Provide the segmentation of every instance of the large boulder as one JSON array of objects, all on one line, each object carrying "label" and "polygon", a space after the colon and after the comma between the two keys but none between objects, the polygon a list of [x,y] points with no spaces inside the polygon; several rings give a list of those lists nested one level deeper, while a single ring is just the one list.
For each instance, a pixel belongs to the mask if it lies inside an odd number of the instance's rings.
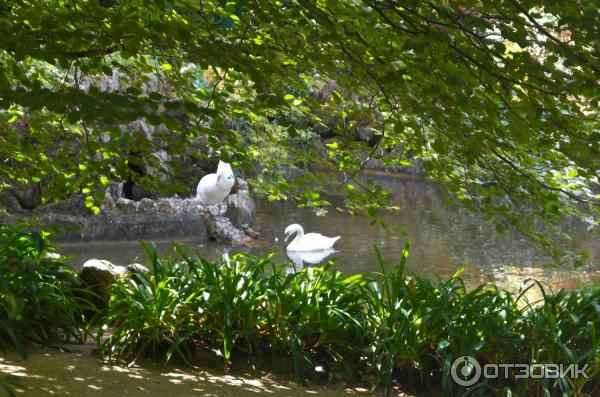
[{"label": "large boulder", "polygon": [[110,181],[105,191],[105,195],[103,205],[105,207],[115,207],[118,200],[122,198],[123,183],[118,183],[114,181]]},{"label": "large boulder", "polygon": [[247,182],[241,178],[236,178],[236,182],[232,190],[234,193],[229,195],[223,202],[217,206],[209,207],[204,214],[204,220],[209,238],[219,241],[227,242],[233,245],[238,245],[245,246],[249,244],[255,239],[259,237],[259,233],[255,231],[251,228],[254,222],[256,213],[256,207],[254,202],[251,198]]},{"label": "large boulder", "polygon": [[145,266],[138,263],[134,263],[126,266],[126,271],[130,274],[146,274],[150,272],[150,270],[146,267]]},{"label": "large boulder", "polygon": [[136,206],[139,212],[147,213],[151,213],[156,211],[156,203],[158,203],[153,200],[148,198],[142,198],[137,204],[136,202]]},{"label": "large boulder", "polygon": [[228,196],[225,201],[226,206],[225,217],[229,218],[234,225],[243,229],[249,227],[254,223],[256,212],[256,207],[254,202],[250,197],[248,191],[238,191],[240,192]]},{"label": "large boulder", "polygon": [[128,213],[135,212],[135,203],[133,200],[122,197],[121,197],[116,200],[115,205],[116,208],[124,213]]},{"label": "large boulder", "polygon": [[225,216],[225,206],[220,204],[217,211],[208,210],[204,214],[204,222],[206,226],[209,238],[222,242],[227,242],[233,245],[244,246],[248,245],[252,240],[253,236],[245,230],[242,229],[233,224],[230,219]]},{"label": "large boulder", "polygon": [[115,282],[120,277],[126,273],[126,268],[122,266],[118,266],[107,260],[95,259],[90,259],[84,263],[78,274],[79,278],[87,284],[90,285],[109,285]]},{"label": "large boulder", "polygon": [[110,297],[110,286],[114,283],[121,277],[125,275],[127,271],[125,267],[115,265],[109,261],[97,259],[90,259],[84,263],[78,274],[79,279],[94,292],[97,296],[92,299],[98,308],[102,308],[107,307]]},{"label": "large boulder", "polygon": [[22,211],[22,208],[19,202],[14,195],[7,191],[0,191],[0,209],[3,209],[10,214],[15,213]]},{"label": "large boulder", "polygon": [[244,191],[248,193],[249,193],[249,185],[247,181],[241,178],[237,177],[235,180],[235,183],[231,190],[231,194],[239,193],[240,192]]},{"label": "large boulder", "polygon": [[26,187],[13,189],[12,193],[16,198],[22,208],[28,209],[32,209],[40,205],[42,201],[42,196],[41,189],[39,185],[35,185]]}]

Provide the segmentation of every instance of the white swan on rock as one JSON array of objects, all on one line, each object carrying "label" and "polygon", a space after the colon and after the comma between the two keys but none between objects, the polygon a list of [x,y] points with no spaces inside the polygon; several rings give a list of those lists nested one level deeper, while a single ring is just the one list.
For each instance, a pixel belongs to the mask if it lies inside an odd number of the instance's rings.
[{"label": "white swan on rock", "polygon": [[220,160],[218,166],[216,173],[212,173],[204,176],[197,185],[197,194],[196,198],[204,205],[213,205],[222,202],[229,194],[235,182],[235,177],[231,165]]},{"label": "white swan on rock", "polygon": [[285,241],[287,242],[290,237],[294,234],[297,235],[287,247],[287,251],[312,251],[325,250],[331,248],[340,237],[341,236],[331,237],[327,237],[317,233],[310,233],[304,234],[304,231],[301,225],[297,224],[291,224],[285,230]]}]

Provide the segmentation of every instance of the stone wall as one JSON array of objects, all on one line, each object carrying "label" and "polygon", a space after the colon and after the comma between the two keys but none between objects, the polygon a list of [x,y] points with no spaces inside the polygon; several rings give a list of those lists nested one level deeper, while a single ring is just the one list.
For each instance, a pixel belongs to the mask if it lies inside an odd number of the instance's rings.
[{"label": "stone wall", "polygon": [[[191,238],[198,240],[217,240],[235,245],[245,245],[259,235],[251,228],[255,218],[255,205],[249,193],[247,183],[239,179],[234,193],[228,196],[225,201],[217,206],[207,207],[202,205],[195,199],[165,198],[153,199],[145,198],[139,201],[133,201],[112,193],[110,187],[106,193],[106,198],[101,207],[101,212],[95,215],[85,206],[85,196],[75,196],[58,203],[52,203],[40,206],[31,211],[13,209],[12,213],[3,216],[5,222],[14,223],[21,219],[36,219],[42,226],[59,225],[61,230],[55,237],[60,241],[135,240]],[[117,193],[120,189],[113,189]]]}]

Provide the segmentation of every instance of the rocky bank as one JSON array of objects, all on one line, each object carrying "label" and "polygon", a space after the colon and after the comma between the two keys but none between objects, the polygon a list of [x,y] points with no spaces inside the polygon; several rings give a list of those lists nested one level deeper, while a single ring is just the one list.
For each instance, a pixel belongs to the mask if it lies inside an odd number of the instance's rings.
[{"label": "rocky bank", "polygon": [[234,245],[246,245],[259,236],[252,228],[255,218],[255,204],[250,195],[247,182],[239,178],[234,189],[224,202],[216,206],[203,206],[195,198],[161,198],[155,199],[145,198],[135,201],[122,197],[122,187],[117,184],[108,187],[99,214],[94,214],[86,206],[84,196],[74,196],[64,201],[39,206],[31,210],[26,210],[19,206],[14,197],[0,197],[9,212],[3,216],[3,221],[13,223],[21,219],[34,218],[43,226],[60,225],[60,232],[55,236],[58,241],[127,240],[143,240],[159,238],[193,238],[197,240],[215,240],[230,243]]}]

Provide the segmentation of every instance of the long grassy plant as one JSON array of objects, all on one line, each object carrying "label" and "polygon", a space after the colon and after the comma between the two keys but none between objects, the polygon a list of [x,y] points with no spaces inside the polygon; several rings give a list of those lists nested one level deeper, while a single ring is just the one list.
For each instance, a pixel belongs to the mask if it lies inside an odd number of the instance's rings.
[{"label": "long grassy plant", "polygon": [[45,344],[51,344],[63,339],[72,337],[80,341],[84,339],[87,330],[85,314],[93,313],[94,309],[88,299],[88,292],[80,284],[73,271],[62,263],[62,259],[56,255],[57,249],[50,243],[46,232],[31,230],[24,223],[13,226],[1,224],[0,229],[0,349],[10,346],[17,349],[21,355],[26,356],[26,343],[30,341]]},{"label": "long grassy plant", "polygon": [[[188,363],[198,362],[195,353],[199,348],[222,354],[224,368],[242,360],[256,366],[290,362],[300,380],[344,373],[353,381],[368,382],[388,393],[398,384],[416,391],[435,389],[447,395],[592,396],[598,393],[600,345],[597,330],[600,325],[600,287],[546,294],[541,284],[532,284],[529,288],[542,288],[543,301],[530,303],[524,299],[525,291],[514,295],[487,283],[473,289],[466,288],[458,272],[450,278],[433,280],[410,276],[406,270],[409,248],[407,244],[399,264],[391,266],[377,253],[381,269],[378,273],[345,276],[330,264],[289,273],[266,258],[238,255],[215,262],[204,260],[198,252],[183,246],[176,246],[177,255],[172,258],[159,258],[152,247],[146,247],[152,271],[114,285],[103,330],[98,337],[105,357],[134,361],[141,356],[157,356],[167,361],[175,354]],[[585,378],[536,379],[482,379],[471,388],[463,388],[452,381],[452,362],[462,356],[473,356],[483,365],[509,363],[544,363],[588,365]],[[108,338],[101,336],[107,328],[110,332]]]},{"label": "long grassy plant", "polygon": [[[101,353],[106,357],[116,357],[125,358],[133,363],[141,356],[165,357],[168,361],[174,353],[189,363],[192,357],[188,341],[197,326],[192,305],[197,295],[192,278],[183,263],[174,261],[169,258],[159,258],[154,247],[144,245],[152,267],[152,277],[141,273],[136,274],[113,286],[108,310],[97,336],[101,344]],[[104,333],[109,328],[109,337],[104,341]]]},{"label": "long grassy plant", "polygon": [[363,356],[366,338],[364,327],[364,312],[359,287],[365,282],[361,275],[346,278],[340,271],[331,269],[331,264],[319,268],[311,267],[279,277],[274,276],[273,288],[269,291],[267,304],[270,309],[268,313],[268,322],[271,326],[269,334],[269,341],[273,354],[287,354],[291,356],[295,371],[299,378],[304,379],[308,376],[319,376],[318,372],[329,372],[332,366],[343,368],[352,378],[356,377],[361,356]]}]

